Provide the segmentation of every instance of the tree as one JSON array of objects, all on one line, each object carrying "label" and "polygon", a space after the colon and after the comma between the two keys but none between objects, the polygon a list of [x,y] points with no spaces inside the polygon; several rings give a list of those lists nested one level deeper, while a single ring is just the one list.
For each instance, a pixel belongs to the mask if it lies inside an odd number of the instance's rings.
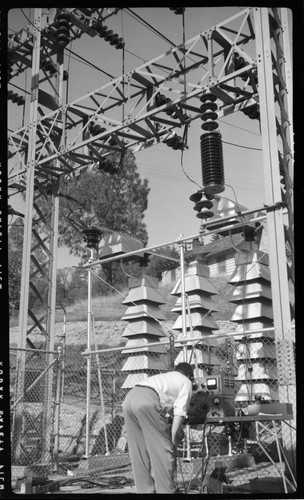
[{"label": "tree", "polygon": [[[137,237],[146,245],[148,238],[145,222],[143,222],[145,209],[147,209],[149,188],[147,179],[141,180],[138,173],[133,153],[129,151],[124,156],[123,164],[116,174],[110,174],[102,170],[93,170],[84,172],[78,177],[64,182],[60,187],[59,195],[61,196],[59,230],[59,244],[68,246],[71,253],[87,259],[88,254],[83,241],[81,230],[88,227],[93,226],[105,228],[119,232],[124,232]],[[119,157],[115,156],[115,162],[119,163]]]},{"label": "tree", "polygon": [[8,262],[9,270],[8,268],[9,294],[9,300],[10,306],[14,309],[18,309],[20,300],[21,275],[22,263],[22,254],[23,230],[24,226],[22,217],[18,217],[11,225],[8,235]]},{"label": "tree", "polygon": [[[60,205],[59,236],[59,244],[67,246],[72,254],[80,256],[83,262],[88,260],[89,254],[83,239],[82,230],[93,226],[126,233],[141,240],[144,246],[147,244],[148,236],[144,220],[144,213],[147,208],[149,188],[147,179],[141,179],[135,161],[134,154],[130,151],[126,151],[122,162],[119,155],[112,155],[111,157],[116,166],[116,173],[112,174],[99,169],[87,171],[76,178],[65,181],[61,184],[58,194],[61,198]],[[106,280],[113,283],[112,265],[104,265],[103,269]]]},{"label": "tree", "polygon": [[156,251],[159,255],[151,255],[149,259],[149,263],[147,269],[145,269],[145,273],[160,279],[163,272],[168,270],[173,269],[179,266],[179,262],[158,256],[162,255],[176,259],[179,259],[179,253],[174,247],[166,246]]},{"label": "tree", "polygon": [[87,297],[87,281],[75,268],[66,267],[62,269],[58,269],[57,274],[56,300],[57,305],[68,306],[72,304],[76,301],[83,299]]}]

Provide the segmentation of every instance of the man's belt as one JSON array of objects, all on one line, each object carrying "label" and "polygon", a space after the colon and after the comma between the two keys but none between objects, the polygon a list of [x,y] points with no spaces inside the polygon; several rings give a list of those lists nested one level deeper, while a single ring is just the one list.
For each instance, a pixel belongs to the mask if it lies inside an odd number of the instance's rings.
[{"label": "man's belt", "polygon": [[155,392],[159,398],[159,395],[157,391],[153,388],[149,386],[145,385],[137,384],[133,387],[140,387],[147,388]]}]

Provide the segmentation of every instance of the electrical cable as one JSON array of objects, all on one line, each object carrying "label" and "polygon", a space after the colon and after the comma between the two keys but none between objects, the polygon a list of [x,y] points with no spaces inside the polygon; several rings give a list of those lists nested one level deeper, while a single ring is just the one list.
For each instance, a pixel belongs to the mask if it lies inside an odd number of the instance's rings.
[{"label": "electrical cable", "polygon": [[237,126],[228,122],[223,121],[222,119],[218,119],[218,121],[226,125],[239,129],[257,136],[260,137],[260,134],[257,133],[249,130],[242,127]]},{"label": "electrical cable", "polygon": [[42,31],[38,29],[35,25],[28,17],[25,13],[23,9],[24,8],[20,8],[21,11],[24,16],[29,23],[38,31],[42,32]]},{"label": "electrical cable", "polygon": [[[117,293],[121,295],[122,297],[126,299],[128,297],[117,289],[102,278],[92,269],[91,270],[92,274],[94,275],[100,280],[111,288]],[[146,314],[159,323],[160,327],[161,325],[161,321],[149,313],[147,311]],[[129,303],[137,306],[138,304],[132,301]],[[174,333],[172,329],[172,328],[169,327],[169,331],[173,333]],[[132,332],[132,330],[129,325],[129,328]],[[134,333],[136,333],[135,331]]]},{"label": "electrical cable", "polygon": [[255,148],[247,146],[245,146],[238,144],[233,143],[225,141],[221,141],[226,144],[231,145],[242,148],[252,150],[258,151],[262,151],[262,149],[260,148]]},{"label": "electrical cable", "polygon": [[101,481],[96,481],[86,476],[81,476],[60,480],[56,480],[53,482],[62,487],[75,483],[88,483],[97,486],[102,487],[113,488],[127,484],[133,484],[133,480],[129,479],[124,476],[108,477],[100,477]]},{"label": "electrical cable", "polygon": [[122,271],[125,275],[126,276],[129,278],[133,278],[137,276],[133,275],[131,275],[127,273],[123,265],[123,261],[122,259],[118,262],[120,262],[120,266]]},{"label": "electrical cable", "polygon": [[[128,14],[130,15],[130,11],[135,16],[139,19],[141,24],[147,25],[152,32],[156,34],[161,38],[168,42],[168,43],[174,47],[176,47],[176,44],[170,40],[154,28],[137,14],[133,13],[130,8],[124,10],[129,10]],[[168,74],[171,74],[171,71],[161,66],[162,70],[168,72]],[[195,63],[195,60],[193,59],[188,55],[188,59],[193,62]],[[203,69],[206,71],[209,71],[204,67],[203,65]],[[202,62],[201,64],[197,67],[202,67]],[[159,64],[155,63],[157,67],[158,65]],[[183,16],[184,18],[184,14],[183,12]],[[199,54],[194,54],[197,55]]]},{"label": "electrical cable", "polygon": [[[245,345],[245,373],[249,374],[249,378],[250,382],[249,383],[246,376],[246,381],[247,393],[250,401],[253,401],[253,384],[252,373],[253,369],[250,356],[250,350],[248,342],[248,337],[244,335],[244,339],[243,341]],[[243,332],[245,329],[244,315],[245,307],[245,295],[246,279],[246,275],[245,273],[244,280],[244,286],[242,298],[242,319],[241,317]],[[247,267],[247,253],[246,251],[245,268],[246,269]]]},{"label": "electrical cable", "polygon": [[81,56],[70,49],[66,48],[67,51],[74,55],[83,62],[84,62],[95,69],[96,69],[99,71],[112,79],[115,79],[116,77],[105,71],[100,68],[86,59]]},{"label": "electrical cable", "polygon": [[[174,169],[167,168],[165,173],[161,167],[158,167],[151,164],[141,163],[140,166],[143,167],[145,173],[155,177],[171,180],[182,181],[183,179],[177,173],[176,175],[176,170]],[[260,191],[261,189],[260,187],[254,186],[250,186],[250,183],[247,183],[246,185],[235,182],[236,186],[243,190],[247,190],[247,189],[251,191],[254,190]],[[201,187],[198,183],[197,185],[201,188]],[[197,182],[193,180],[192,182]],[[166,175],[166,173],[168,174],[170,175]]]},{"label": "electrical cable", "polygon": [[[201,186],[188,175],[184,169],[183,162],[183,156],[184,150],[182,150],[181,153],[181,167],[182,171],[188,180],[195,184],[201,189],[202,189],[202,186]],[[185,125],[183,137],[183,142],[186,143],[187,143],[188,127],[188,125]]]},{"label": "electrical cable", "polygon": [[128,8],[124,10],[126,10],[133,14],[133,16],[134,16],[150,29],[153,32],[166,41],[171,45],[175,47],[176,47],[176,44],[170,40],[161,33],[149,23],[146,21],[140,16],[134,12],[129,8]]},{"label": "electrical cable", "polygon": [[127,49],[125,49],[125,52],[141,60],[142,62],[147,63],[148,61],[140,56],[137,55],[131,51]]}]

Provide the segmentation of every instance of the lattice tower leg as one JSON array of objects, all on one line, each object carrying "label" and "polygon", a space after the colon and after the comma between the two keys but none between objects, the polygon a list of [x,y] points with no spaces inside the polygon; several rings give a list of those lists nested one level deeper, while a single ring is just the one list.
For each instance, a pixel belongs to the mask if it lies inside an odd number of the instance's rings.
[{"label": "lattice tower leg", "polygon": [[[42,9],[38,7],[35,11],[35,16],[34,23],[35,27],[33,44],[32,65],[32,89],[30,108],[29,147],[29,161],[26,176],[26,209],[25,213],[23,251],[20,300],[19,323],[19,330],[18,347],[24,350],[18,350],[17,361],[17,382],[16,401],[24,392],[25,363],[26,355],[25,351],[27,331],[29,292],[31,253],[32,227],[34,188],[35,163],[36,145],[36,122],[38,102],[38,81],[40,58],[41,34],[41,19]],[[15,449],[13,450],[18,460],[21,450],[23,404],[16,405],[16,410],[14,417]]]},{"label": "lattice tower leg", "polygon": [[[269,17],[269,8],[255,8],[254,15],[257,49],[257,59],[261,123],[266,200],[267,204],[281,203],[281,191],[279,171],[277,124],[276,107],[277,97],[275,89],[275,82],[273,76],[273,64],[277,57],[271,52],[274,47],[271,35],[274,28],[270,26]],[[286,344],[293,340],[292,336],[290,306],[286,258],[283,210],[279,209],[267,212],[267,220],[269,239],[269,255],[271,278],[274,319],[275,337],[277,342],[282,342]],[[280,371],[283,365],[279,364],[279,392],[281,402],[289,402],[293,404],[294,415],[296,411],[296,392],[294,371],[288,383],[283,382],[284,375]],[[283,443],[287,457],[295,473],[296,456],[295,452],[296,446],[295,433],[290,426],[285,428],[283,434]],[[294,368],[294,360],[290,361]],[[279,50],[283,52],[283,46]]]}]

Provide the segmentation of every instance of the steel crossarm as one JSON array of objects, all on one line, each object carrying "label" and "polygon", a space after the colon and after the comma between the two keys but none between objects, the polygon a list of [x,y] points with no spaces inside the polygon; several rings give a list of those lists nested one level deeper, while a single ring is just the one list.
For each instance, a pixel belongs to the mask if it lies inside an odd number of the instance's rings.
[{"label": "steel crossarm", "polygon": [[[20,74],[32,65],[32,54],[34,45],[33,38],[33,32],[31,24],[28,24],[19,31],[8,37],[8,54],[11,59],[12,71],[12,78]],[[64,10],[69,13],[70,19],[70,41],[78,39],[85,33],[92,37],[96,37],[97,33],[92,26],[92,19],[96,19],[100,23],[117,13],[121,9],[115,8],[110,9],[100,8],[65,8]],[[56,42],[56,13],[62,9],[54,8],[43,9],[41,23],[41,63],[51,59],[58,51],[58,46]]]},{"label": "steel crossarm", "polygon": [[[135,69],[109,82],[66,105],[58,107],[50,112],[46,107],[46,97],[42,94],[38,97],[41,116],[37,121],[36,154],[35,168],[38,175],[45,175],[53,172],[54,176],[71,172],[73,163],[79,159],[82,167],[114,151],[120,151],[130,148],[135,152],[163,141],[171,130],[183,127],[201,115],[199,98],[202,93],[211,90],[222,102],[220,109],[220,116],[232,113],[249,105],[253,99],[258,100],[258,94],[254,76],[256,65],[254,50],[254,33],[251,22],[251,8],[247,8],[236,15],[213,28],[201,33]],[[18,158],[18,168],[14,167],[10,168],[9,185],[16,184],[16,176],[20,177],[27,167],[28,132],[26,126],[9,135],[9,147],[12,148],[13,158]],[[156,95],[164,93],[171,101],[156,107],[155,101]],[[244,67],[235,69],[234,58],[236,51],[244,60]],[[58,148],[59,138],[65,128],[67,139],[65,147]],[[93,136],[90,132],[92,123],[100,125],[104,130]],[[175,107],[175,118],[165,116],[170,107]],[[60,166],[59,172],[53,171],[53,162],[57,158]],[[239,79],[244,75],[248,76],[245,81]],[[60,120],[59,116],[64,116],[64,123]],[[187,75],[186,83],[183,75]]]}]

